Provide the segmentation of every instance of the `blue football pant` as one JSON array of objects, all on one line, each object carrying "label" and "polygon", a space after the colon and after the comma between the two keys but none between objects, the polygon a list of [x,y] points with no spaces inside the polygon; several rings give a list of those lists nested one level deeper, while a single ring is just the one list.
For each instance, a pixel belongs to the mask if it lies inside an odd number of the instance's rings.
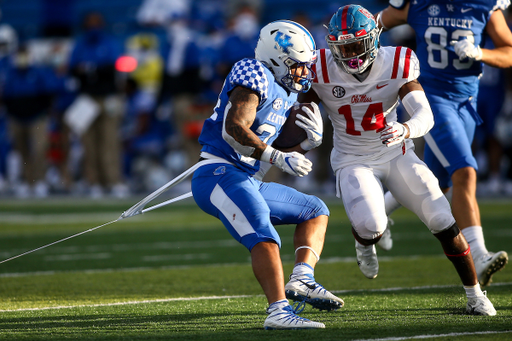
[{"label": "blue football pant", "polygon": [[307,195],[287,186],[275,183],[267,183],[256,180],[249,174],[234,166],[227,164],[214,164],[201,167],[195,171],[192,181],[192,192],[197,205],[205,212],[221,220],[231,235],[238,241],[250,250],[259,242],[272,241],[281,246],[281,240],[274,226],[289,224],[298,224],[321,215],[329,215],[329,211],[325,203],[315,196]]},{"label": "blue football pant", "polygon": [[476,111],[476,105],[475,100],[452,98],[449,99],[438,96],[426,94],[433,112],[435,124],[429,133],[425,137],[426,144],[424,154],[424,160],[434,174],[439,180],[440,188],[448,188],[452,186],[451,176],[457,170],[466,167],[471,167],[477,170],[478,168],[476,160],[472,153],[471,144],[472,144],[477,123],[480,119]]}]

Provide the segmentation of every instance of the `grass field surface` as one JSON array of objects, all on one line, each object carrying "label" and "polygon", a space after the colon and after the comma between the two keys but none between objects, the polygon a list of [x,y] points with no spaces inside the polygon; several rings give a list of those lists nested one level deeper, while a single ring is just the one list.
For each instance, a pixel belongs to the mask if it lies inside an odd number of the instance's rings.
[{"label": "grass field surface", "polygon": [[[248,251],[234,240],[217,220],[200,211],[190,198],[182,202],[114,223],[0,265],[0,339],[11,340],[294,340],[300,338],[310,340],[512,340],[512,264],[495,275],[486,293],[499,313],[494,318],[465,315],[466,297],[455,270],[443,254],[440,244],[414,214],[401,208],[392,215],[395,224],[392,228],[394,247],[389,253],[378,249],[380,268],[378,278],[370,280],[363,276],[356,264],[353,236],[340,200],[327,200],[331,215],[323,253],[315,272],[316,280],[345,300],[345,306],[336,312],[321,312],[308,306],[301,315],[326,324],[325,330],[279,331],[262,330],[267,302],[252,272]],[[116,219],[137,200],[113,201],[53,199],[42,201],[0,200],[0,261]],[[512,202],[481,202],[482,219],[488,249],[512,251]],[[293,267],[293,226],[278,227],[283,243],[281,251],[286,277]]]}]

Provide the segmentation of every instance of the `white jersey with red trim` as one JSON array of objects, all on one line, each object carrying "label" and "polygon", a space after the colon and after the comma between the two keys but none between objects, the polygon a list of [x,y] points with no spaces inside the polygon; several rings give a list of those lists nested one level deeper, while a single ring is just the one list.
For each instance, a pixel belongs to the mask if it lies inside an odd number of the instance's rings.
[{"label": "white jersey with red trim", "polygon": [[398,92],[403,85],[419,77],[420,73],[418,60],[415,54],[411,49],[403,47],[381,47],[366,79],[361,82],[352,75],[341,70],[334,61],[330,50],[324,49],[318,51],[319,59],[315,67],[316,77],[313,83],[312,88],[318,95],[334,127],[334,133],[333,150],[331,156],[331,164],[334,171],[351,164],[371,161],[379,163],[387,162],[398,155],[404,153],[406,148],[413,147],[412,140],[407,139],[405,145],[399,145],[388,147],[382,143],[379,132],[389,123],[397,120],[396,108],[399,102]]}]

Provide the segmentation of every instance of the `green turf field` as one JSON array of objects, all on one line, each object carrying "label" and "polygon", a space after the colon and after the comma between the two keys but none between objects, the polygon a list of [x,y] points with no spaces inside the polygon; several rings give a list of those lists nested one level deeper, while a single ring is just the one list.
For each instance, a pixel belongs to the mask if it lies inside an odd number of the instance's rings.
[{"label": "green turf field", "polygon": [[[393,214],[393,249],[387,253],[379,249],[380,270],[377,279],[369,280],[361,274],[355,261],[354,242],[344,210],[338,201],[327,200],[332,213],[323,254],[315,273],[316,280],[344,299],[346,305],[337,312],[320,312],[307,307],[302,316],[325,323],[326,330],[266,331],[262,329],[267,303],[251,270],[249,252],[233,240],[218,221],[206,215],[188,200],[115,223],[0,265],[0,340],[205,340],[341,340],[512,340],[512,264],[496,275],[487,293],[499,313],[495,318],[465,315],[465,295],[452,265],[444,256],[438,242],[413,214],[403,208]],[[138,199],[125,201],[58,199],[39,201],[0,200],[0,261],[113,220]],[[481,207],[487,246],[491,250],[506,250],[512,253],[512,202],[483,202]],[[279,227],[283,246],[281,252],[287,277],[293,266],[292,226]]]}]

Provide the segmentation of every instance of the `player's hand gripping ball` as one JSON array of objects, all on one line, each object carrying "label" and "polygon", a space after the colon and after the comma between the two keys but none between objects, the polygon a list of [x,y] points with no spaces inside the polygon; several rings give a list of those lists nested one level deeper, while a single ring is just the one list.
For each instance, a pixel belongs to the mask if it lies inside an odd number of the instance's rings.
[{"label": "player's hand gripping ball", "polygon": [[289,148],[293,147],[306,141],[308,141],[308,149],[304,148],[302,149],[309,150],[321,144],[323,129],[323,122],[318,107],[315,103],[297,103],[290,108],[288,116],[281,130],[280,134],[274,142],[273,146],[280,149]]}]

